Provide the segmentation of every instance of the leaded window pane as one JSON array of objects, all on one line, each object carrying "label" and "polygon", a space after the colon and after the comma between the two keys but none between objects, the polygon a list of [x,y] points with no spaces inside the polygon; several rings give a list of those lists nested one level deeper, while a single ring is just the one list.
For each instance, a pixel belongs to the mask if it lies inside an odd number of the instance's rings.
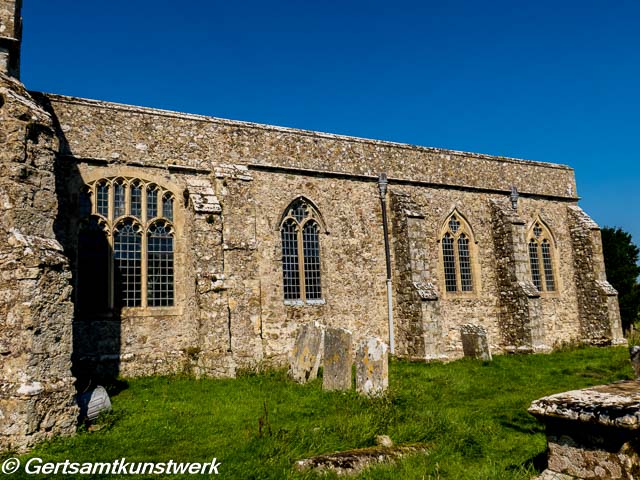
[{"label": "leaded window pane", "polygon": [[446,292],[453,292],[457,291],[456,267],[456,263],[454,251],[454,244],[453,237],[448,233],[446,233],[442,240],[443,257],[444,263],[445,282]]},{"label": "leaded window pane", "polygon": [[454,235],[458,230],[460,226],[460,223],[454,214],[450,219],[449,224],[449,228]]},{"label": "leaded window pane", "polygon": [[131,184],[130,193],[130,214],[138,219],[141,219],[142,213],[142,187],[138,182]]},{"label": "leaded window pane", "polygon": [[151,185],[147,187],[147,209],[146,207],[147,214],[147,222],[158,216],[158,191],[156,185]]},{"label": "leaded window pane", "polygon": [[458,239],[458,250],[459,258],[460,276],[462,291],[468,292],[473,290],[472,275],[469,248],[469,239],[462,233]]},{"label": "leaded window pane", "polygon": [[319,228],[317,223],[313,221],[308,221],[303,228],[303,251],[305,282],[305,292],[307,300],[318,300],[322,298],[321,290],[320,263]]},{"label": "leaded window pane", "polygon": [[126,220],[117,226],[114,237],[114,264],[115,292],[118,303],[126,307],[135,307],[141,305],[141,292],[142,280],[141,263],[142,237],[139,226],[130,220]]},{"label": "leaded window pane", "polygon": [[109,213],[109,186],[107,182],[99,182],[96,187],[97,197],[97,205],[96,207],[97,213],[107,218]]},{"label": "leaded window pane", "polygon": [[147,270],[147,298],[148,306],[154,307],[167,306],[173,306],[174,302],[174,256],[173,235],[169,226],[166,222],[153,224],[149,229],[148,235]]},{"label": "leaded window pane", "polygon": [[299,263],[297,231],[297,226],[293,220],[288,220],[281,226],[282,254],[283,276],[284,300],[296,300],[300,299],[300,286]]},{"label": "leaded window pane", "polygon": [[298,223],[300,223],[307,217],[308,213],[308,207],[306,203],[302,200],[298,200],[291,208],[291,215],[295,218]]},{"label": "leaded window pane", "polygon": [[545,283],[547,291],[555,291],[555,284],[551,256],[550,248],[550,244],[546,239],[542,242],[541,246],[543,265],[544,272],[545,276]]},{"label": "leaded window pane", "polygon": [[114,218],[118,219],[117,218],[125,214],[125,188],[124,184],[120,181],[119,181],[114,184]]},{"label": "leaded window pane", "polygon": [[169,220],[173,220],[173,196],[170,194],[165,194],[163,197],[163,207],[162,213],[163,211],[163,217]]},{"label": "leaded window pane", "polygon": [[542,284],[540,268],[539,260],[538,247],[538,243],[534,240],[529,241],[529,254],[531,270],[532,277],[532,281],[538,290],[542,291]]},{"label": "leaded window pane", "polygon": [[534,235],[536,238],[540,238],[542,234],[542,229],[539,224],[536,224],[534,227],[533,231]]}]

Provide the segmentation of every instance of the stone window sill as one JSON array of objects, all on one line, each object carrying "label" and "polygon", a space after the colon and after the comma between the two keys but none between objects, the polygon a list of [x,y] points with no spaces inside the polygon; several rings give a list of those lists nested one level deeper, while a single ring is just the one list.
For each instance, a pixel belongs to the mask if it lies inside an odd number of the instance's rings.
[{"label": "stone window sill", "polygon": [[326,303],[324,299],[320,299],[316,300],[305,300],[307,301],[299,300],[285,300],[284,302],[285,306],[295,306],[299,307],[312,306],[326,305],[324,304]]}]

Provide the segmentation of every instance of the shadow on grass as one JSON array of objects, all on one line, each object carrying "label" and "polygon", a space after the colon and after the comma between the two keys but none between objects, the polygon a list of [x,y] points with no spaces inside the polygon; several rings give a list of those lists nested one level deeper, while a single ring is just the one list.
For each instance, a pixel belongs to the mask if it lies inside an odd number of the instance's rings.
[{"label": "shadow on grass", "polygon": [[[524,468],[531,468],[540,473],[548,468],[547,453],[548,452],[544,451],[530,458],[524,462]],[[506,468],[510,470],[514,470],[521,469],[523,465],[512,465]]]},{"label": "shadow on grass", "polygon": [[518,412],[511,415],[501,415],[499,418],[500,425],[516,432],[529,435],[538,433],[543,434],[545,433],[544,425],[538,421],[532,416],[526,412]]}]

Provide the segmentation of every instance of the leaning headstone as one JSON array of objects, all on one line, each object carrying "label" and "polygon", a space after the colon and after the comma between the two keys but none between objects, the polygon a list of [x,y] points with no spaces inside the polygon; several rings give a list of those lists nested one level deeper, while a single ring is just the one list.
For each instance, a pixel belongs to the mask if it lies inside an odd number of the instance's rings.
[{"label": "leaning headstone", "polygon": [[632,366],[634,370],[635,376],[638,379],[640,379],[640,346],[636,345],[631,348],[630,354],[630,358]]},{"label": "leaning headstone", "polygon": [[492,359],[487,338],[486,330],[482,326],[473,324],[465,324],[460,327],[464,356],[477,359],[484,361],[491,361]]},{"label": "leaning headstone", "polygon": [[350,390],[352,385],[352,371],[353,359],[352,336],[351,332],[347,330],[338,328],[326,328],[324,336],[323,384],[323,389],[328,390]]},{"label": "leaning headstone", "polygon": [[290,359],[289,376],[295,381],[299,383],[305,383],[316,378],[320,364],[322,355],[323,333],[322,327],[317,322],[302,325],[299,329],[294,346],[290,355]]},{"label": "leaning headstone", "polygon": [[370,396],[378,396],[384,394],[388,387],[388,346],[377,338],[373,337],[361,341],[357,348],[356,357],[356,389],[359,393]]},{"label": "leaning headstone", "polygon": [[108,393],[102,386],[97,386],[95,389],[78,395],[77,401],[80,411],[80,415],[79,417],[82,421],[87,420],[91,422],[97,419],[101,413],[110,411],[112,407]]}]

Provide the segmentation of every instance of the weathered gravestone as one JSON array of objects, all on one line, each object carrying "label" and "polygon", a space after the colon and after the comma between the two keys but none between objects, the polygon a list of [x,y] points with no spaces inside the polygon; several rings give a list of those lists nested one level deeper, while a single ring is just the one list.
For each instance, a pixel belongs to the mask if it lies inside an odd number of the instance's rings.
[{"label": "weathered gravestone", "polygon": [[299,329],[294,346],[290,355],[289,377],[299,383],[305,383],[316,378],[321,361],[324,332],[322,328],[317,322],[302,325]]},{"label": "weathered gravestone", "polygon": [[635,376],[638,380],[640,377],[640,346],[636,345],[637,346],[633,346],[630,352],[630,358],[632,366],[634,370]]},{"label": "weathered gravestone", "polygon": [[378,339],[374,337],[360,342],[357,349],[356,356],[356,389],[359,393],[370,396],[378,396],[384,394],[388,387],[388,349],[387,345]]},{"label": "weathered gravestone", "polygon": [[465,357],[469,357],[486,361],[491,361],[492,357],[489,348],[486,331],[483,326],[472,324],[463,324],[460,329],[463,348]]},{"label": "weathered gravestone", "polygon": [[352,382],[353,348],[352,347],[352,334],[348,330],[337,328],[326,328],[324,336],[323,386],[324,390],[351,390]]}]

